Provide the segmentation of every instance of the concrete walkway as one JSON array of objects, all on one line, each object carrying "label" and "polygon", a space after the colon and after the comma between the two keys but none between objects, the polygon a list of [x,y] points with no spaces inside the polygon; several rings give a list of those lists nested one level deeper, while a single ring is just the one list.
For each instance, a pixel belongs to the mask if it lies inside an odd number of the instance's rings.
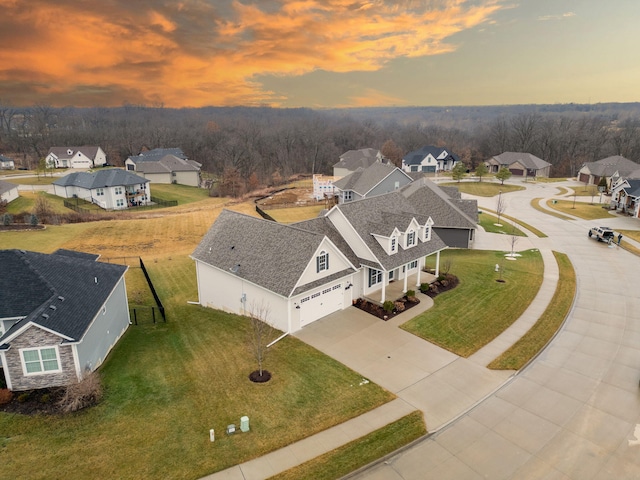
[{"label": "concrete walkway", "polygon": [[[548,243],[535,237],[521,238],[514,250],[540,249],[545,267],[542,285],[535,299],[519,320],[492,342],[467,359],[458,356],[402,330],[398,326],[429,308],[434,302],[428,297],[418,293],[421,303],[386,323],[354,307],[331,315],[313,323],[295,334],[298,338],[339,361],[372,381],[397,395],[397,399],[356,418],[269,454],[205,477],[210,480],[263,480],[363,436],[416,410],[423,412],[429,433],[437,432],[473,408],[513,378],[514,372],[488,370],[485,366],[509,347],[526,332],[546,308],[555,291],[558,275],[558,268]],[[478,231],[473,248],[512,251],[508,236]]]}]

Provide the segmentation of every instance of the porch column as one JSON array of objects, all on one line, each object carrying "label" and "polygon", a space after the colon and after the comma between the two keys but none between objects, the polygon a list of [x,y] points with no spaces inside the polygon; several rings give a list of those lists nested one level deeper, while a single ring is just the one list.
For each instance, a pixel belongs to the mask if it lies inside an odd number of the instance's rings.
[{"label": "porch column", "polygon": [[436,255],[436,261],[435,274],[437,278],[439,275],[439,269],[440,255],[440,251],[438,251]]},{"label": "porch column", "polygon": [[[422,257],[418,266],[417,277],[416,283],[416,287],[419,287],[420,287],[421,283],[421,272],[423,267],[424,269],[425,261],[426,257]],[[419,288],[415,289],[417,290]]]},{"label": "porch column", "polygon": [[405,272],[404,278],[403,280],[404,284],[403,285],[403,289],[402,293],[406,293],[407,291],[407,281],[409,274],[409,264],[405,264],[404,268]]},{"label": "porch column", "polygon": [[388,280],[388,274],[387,272],[383,272],[383,278],[381,296],[381,303],[385,303],[386,287]]}]

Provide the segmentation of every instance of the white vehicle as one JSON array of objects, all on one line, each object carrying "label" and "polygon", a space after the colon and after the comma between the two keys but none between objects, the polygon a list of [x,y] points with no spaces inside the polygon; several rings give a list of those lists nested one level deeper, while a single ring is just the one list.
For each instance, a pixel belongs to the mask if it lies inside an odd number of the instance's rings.
[{"label": "white vehicle", "polygon": [[588,231],[588,236],[591,238],[595,237],[599,241],[603,241],[608,243],[614,240],[614,233],[612,229],[608,227],[593,227]]}]

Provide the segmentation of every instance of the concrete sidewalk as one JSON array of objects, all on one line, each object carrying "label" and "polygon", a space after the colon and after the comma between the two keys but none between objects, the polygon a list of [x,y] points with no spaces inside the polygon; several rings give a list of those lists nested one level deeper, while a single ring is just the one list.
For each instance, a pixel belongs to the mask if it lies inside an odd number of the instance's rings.
[{"label": "concrete sidewalk", "polygon": [[[402,330],[398,326],[429,308],[434,302],[428,297],[419,293],[420,304],[386,323],[354,307],[328,316],[296,332],[295,336],[397,395],[397,399],[358,417],[266,455],[205,477],[209,480],[262,480],[323,454],[399,419],[412,411],[422,410],[430,434],[438,431],[471,409],[502,386],[513,376],[515,372],[490,370],[484,367],[509,347],[525,333],[546,308],[555,291],[558,275],[557,265],[550,249],[540,249],[545,265],[545,270],[541,288],[534,300],[519,320],[492,342],[467,359],[458,356]],[[510,251],[511,247],[508,236],[488,233],[478,230],[474,248]],[[521,251],[546,246],[544,240],[530,237],[519,239],[516,250]]]}]

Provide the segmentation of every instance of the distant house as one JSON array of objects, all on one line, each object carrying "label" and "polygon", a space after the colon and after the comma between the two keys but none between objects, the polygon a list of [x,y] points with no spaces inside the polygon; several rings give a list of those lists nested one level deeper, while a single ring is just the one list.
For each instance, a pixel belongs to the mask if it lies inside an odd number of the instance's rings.
[{"label": "distant house", "polygon": [[47,166],[51,168],[62,168],[85,169],[89,169],[102,166],[106,164],[106,153],[98,146],[83,146],[79,147],[51,147],[45,159]]},{"label": "distant house", "polygon": [[88,201],[108,210],[116,210],[149,204],[151,199],[149,180],[127,171],[115,168],[113,169],[101,170],[94,172],[75,172],[53,181],[54,194],[64,198],[78,198]]},{"label": "distant house", "polygon": [[97,256],[73,251],[59,250],[52,254],[35,253],[22,250],[0,250],[0,262],[3,272],[0,276],[0,363],[6,384],[10,390],[17,391],[62,386],[79,381],[85,372],[92,372],[102,364],[110,351],[130,324],[128,304],[124,276],[127,266],[97,262]]},{"label": "distant house", "polygon": [[430,146],[425,146],[420,149],[409,153],[403,157],[402,164],[402,171],[410,172],[435,173],[452,170],[456,163],[460,161],[458,157],[448,149],[440,147]]},{"label": "distant house", "polygon": [[333,183],[341,177],[330,176],[326,176],[319,174],[314,174],[312,179],[313,185],[313,195],[314,199],[319,201],[328,198],[333,198],[335,194],[335,189]]},{"label": "distant house", "polygon": [[343,203],[386,193],[396,190],[412,182],[413,178],[398,168],[391,164],[376,162],[365,168],[360,167],[354,172],[340,179],[333,182],[333,186],[339,199],[339,203]]},{"label": "distant house", "polygon": [[578,180],[588,185],[598,185],[603,177],[607,184],[607,191],[611,190],[612,184],[612,177],[626,177],[639,168],[638,164],[619,155],[609,157],[593,162],[584,163],[578,172]]},{"label": "distant house", "polygon": [[3,202],[9,203],[19,197],[18,189],[18,185],[0,180],[0,203]]},{"label": "distant house", "polygon": [[379,163],[392,164],[389,160],[385,158],[379,150],[371,148],[363,148],[365,149],[350,150],[342,154],[339,161],[333,165],[333,176],[340,178],[348,175],[360,168],[366,168],[377,162]]},{"label": "distant house", "polygon": [[549,177],[551,164],[529,153],[515,152],[505,152],[490,158],[485,163],[489,169],[489,173],[495,174],[503,167],[508,168],[513,176],[526,177]]},{"label": "distant house", "polygon": [[636,218],[640,218],[640,178],[636,177],[637,178],[621,178],[611,187],[611,207],[621,213],[625,213]]},{"label": "distant house", "polygon": [[186,157],[180,148],[168,148],[166,149],[156,149],[140,153],[139,155],[128,157],[125,163],[126,169],[146,178],[153,183],[160,183],[169,184],[173,183],[198,187],[200,184],[201,164]]},{"label": "distant house", "polygon": [[5,170],[11,170],[15,169],[15,165],[14,160],[2,155],[0,155],[0,169]]}]

